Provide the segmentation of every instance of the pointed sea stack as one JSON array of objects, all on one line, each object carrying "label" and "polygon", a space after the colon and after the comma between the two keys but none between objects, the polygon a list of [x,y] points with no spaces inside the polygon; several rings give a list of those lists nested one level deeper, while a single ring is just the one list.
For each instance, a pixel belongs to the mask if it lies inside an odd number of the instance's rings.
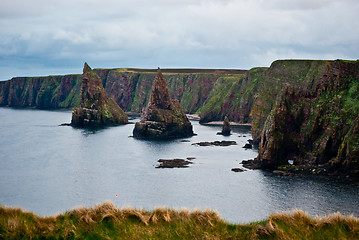
[{"label": "pointed sea stack", "polygon": [[84,66],[82,78],[81,101],[80,107],[73,109],[72,116],[71,125],[81,127],[91,127],[110,126],[123,124],[128,123],[128,117],[113,99],[109,98],[102,84],[100,77],[91,69],[87,63],[85,63]]},{"label": "pointed sea stack", "polygon": [[133,136],[139,138],[146,138],[163,139],[172,138],[194,136],[192,126],[177,100],[173,100],[171,99],[167,84],[159,68],[154,82],[152,92],[149,103],[142,113],[140,121],[136,123],[133,132]]}]

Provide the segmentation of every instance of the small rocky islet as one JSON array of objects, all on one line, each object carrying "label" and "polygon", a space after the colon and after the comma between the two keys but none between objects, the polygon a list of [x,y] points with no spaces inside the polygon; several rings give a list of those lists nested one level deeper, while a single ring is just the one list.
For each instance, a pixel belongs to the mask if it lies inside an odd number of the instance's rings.
[{"label": "small rocky islet", "polygon": [[155,167],[157,168],[187,168],[189,164],[193,164],[194,163],[190,160],[196,159],[193,157],[189,157],[186,159],[177,159],[179,158],[171,159],[159,159],[158,161],[160,164]]}]

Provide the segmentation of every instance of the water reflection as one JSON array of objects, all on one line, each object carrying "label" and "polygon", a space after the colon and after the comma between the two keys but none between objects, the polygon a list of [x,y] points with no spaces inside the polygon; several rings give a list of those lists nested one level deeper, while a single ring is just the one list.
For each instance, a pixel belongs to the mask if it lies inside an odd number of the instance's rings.
[{"label": "water reflection", "polygon": [[84,137],[89,137],[87,136],[93,135],[97,133],[99,133],[109,128],[110,127],[92,127],[84,128],[76,127],[72,127],[72,128],[81,132]]}]

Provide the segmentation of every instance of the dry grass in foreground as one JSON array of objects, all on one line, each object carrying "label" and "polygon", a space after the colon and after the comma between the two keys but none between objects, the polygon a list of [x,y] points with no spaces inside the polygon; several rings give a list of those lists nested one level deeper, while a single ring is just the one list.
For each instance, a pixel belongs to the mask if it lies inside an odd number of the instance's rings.
[{"label": "dry grass in foreground", "polygon": [[93,208],[78,208],[54,217],[40,217],[32,213],[17,209],[0,206],[0,239],[359,239],[359,219],[351,216],[345,217],[338,213],[324,218],[312,218],[307,214],[301,211],[295,211],[288,213],[280,213],[271,215],[268,220],[243,225],[235,224],[230,224],[224,221],[214,211],[197,211],[162,209],[157,209],[150,211],[131,209],[119,209],[110,202],[106,202]]}]

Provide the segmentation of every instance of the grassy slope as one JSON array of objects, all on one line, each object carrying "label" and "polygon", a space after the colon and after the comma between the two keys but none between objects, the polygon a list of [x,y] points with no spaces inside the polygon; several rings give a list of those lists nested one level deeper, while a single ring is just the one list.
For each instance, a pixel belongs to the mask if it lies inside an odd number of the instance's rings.
[{"label": "grassy slope", "polygon": [[299,211],[271,215],[268,220],[246,224],[230,224],[221,219],[214,211],[195,211],[191,212],[187,210],[156,209],[152,211],[116,208],[112,203],[107,202],[93,208],[78,208],[53,217],[41,217],[29,212],[25,212],[20,209],[7,208],[0,206],[0,239],[7,239],[111,239],[359,239],[359,219],[352,217],[345,217],[339,214],[331,215],[324,218],[312,218],[303,212]]},{"label": "grassy slope", "polygon": [[200,112],[201,121],[204,122],[214,120],[223,120],[224,116],[227,115],[226,110],[229,108],[223,108],[222,103],[227,99],[233,88],[241,79],[242,75],[225,75],[221,76],[215,81],[208,98],[204,105],[196,112]]},{"label": "grassy slope", "polygon": [[71,108],[77,106],[79,106],[81,101],[81,93],[80,95],[81,89],[81,80],[82,76],[81,75],[77,75],[71,82],[72,86],[71,90],[67,96],[64,96],[65,99],[62,101],[60,101],[59,106],[61,108]]}]

